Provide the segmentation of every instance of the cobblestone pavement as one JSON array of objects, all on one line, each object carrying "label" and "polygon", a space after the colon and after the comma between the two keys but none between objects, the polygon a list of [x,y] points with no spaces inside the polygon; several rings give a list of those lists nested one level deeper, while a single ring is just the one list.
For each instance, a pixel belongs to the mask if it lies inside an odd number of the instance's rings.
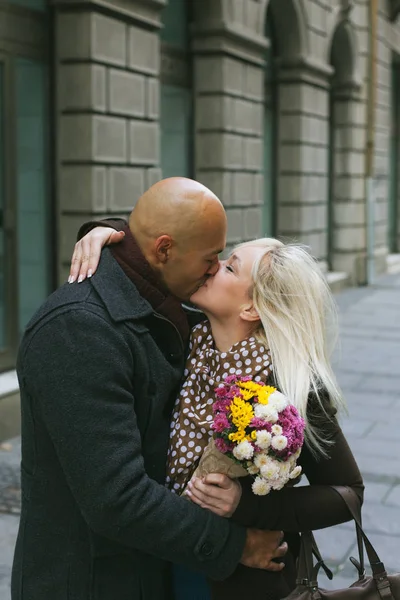
[{"label": "cobblestone pavement", "polygon": [[[376,286],[346,290],[338,296],[341,318],[341,350],[336,362],[336,371],[349,405],[349,416],[343,419],[342,425],[362,471],[366,486],[365,502],[363,510],[364,527],[389,571],[400,571],[400,401],[400,275],[392,275],[380,279]],[[11,449],[0,450],[0,600],[10,600],[9,582],[13,550],[17,531],[19,503],[18,472],[20,449],[19,439],[10,440]],[[347,557],[356,554],[355,536],[352,524],[345,524],[316,533],[323,555],[335,573],[333,583],[325,582],[327,586],[338,587],[348,585],[356,579],[356,573]]]}]

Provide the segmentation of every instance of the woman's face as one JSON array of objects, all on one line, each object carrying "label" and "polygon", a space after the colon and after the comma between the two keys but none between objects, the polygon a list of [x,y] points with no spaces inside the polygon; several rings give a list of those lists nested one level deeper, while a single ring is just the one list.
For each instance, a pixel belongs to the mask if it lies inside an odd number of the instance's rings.
[{"label": "woman's face", "polygon": [[251,299],[249,293],[252,283],[251,273],[254,262],[259,255],[264,253],[263,249],[259,247],[249,246],[243,246],[233,251],[227,260],[220,262],[220,267],[217,273],[211,277],[191,296],[190,300],[208,316],[213,316],[220,319],[231,319],[240,315],[244,306],[251,304]]}]

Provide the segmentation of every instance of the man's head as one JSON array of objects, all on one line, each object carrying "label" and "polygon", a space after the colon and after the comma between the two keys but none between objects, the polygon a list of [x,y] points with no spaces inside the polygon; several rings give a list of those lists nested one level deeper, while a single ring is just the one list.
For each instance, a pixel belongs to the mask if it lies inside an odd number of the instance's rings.
[{"label": "man's head", "polygon": [[209,277],[216,273],[219,265],[218,254],[225,248],[227,223],[225,211],[220,201],[208,188],[197,182],[186,178],[175,177],[160,181],[154,185],[140,198],[130,216],[129,225],[132,232],[153,269],[157,272],[172,294],[183,300],[187,300],[204,282]]}]

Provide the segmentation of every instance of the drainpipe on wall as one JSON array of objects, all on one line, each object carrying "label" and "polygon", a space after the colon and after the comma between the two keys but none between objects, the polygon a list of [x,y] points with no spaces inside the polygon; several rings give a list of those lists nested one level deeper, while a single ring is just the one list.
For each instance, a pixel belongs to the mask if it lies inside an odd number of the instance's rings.
[{"label": "drainpipe on wall", "polygon": [[375,269],[375,200],[374,172],[375,134],[376,79],[377,73],[376,65],[377,49],[377,29],[378,7],[378,0],[369,0],[368,4],[369,10],[369,44],[368,67],[367,117],[367,139],[365,173],[366,171],[365,188],[366,193],[365,210],[366,236],[366,283],[371,285],[374,281]]}]

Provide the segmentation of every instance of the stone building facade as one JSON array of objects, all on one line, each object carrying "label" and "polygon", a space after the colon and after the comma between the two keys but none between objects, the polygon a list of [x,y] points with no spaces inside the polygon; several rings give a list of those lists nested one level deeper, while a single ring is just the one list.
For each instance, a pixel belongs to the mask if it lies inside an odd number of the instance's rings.
[{"label": "stone building facade", "polygon": [[[184,175],[198,179],[218,194],[226,207],[229,223],[228,245],[263,235],[294,239],[309,245],[331,281],[362,285],[395,263],[400,241],[400,163],[399,142],[400,120],[400,1],[378,0],[374,20],[368,0],[0,0],[0,369],[6,390],[16,389],[13,369],[18,338],[29,317],[51,289],[65,279],[77,228],[83,221],[108,215],[127,215],[142,192],[161,177]],[[370,59],[376,49],[376,62]]]}]

